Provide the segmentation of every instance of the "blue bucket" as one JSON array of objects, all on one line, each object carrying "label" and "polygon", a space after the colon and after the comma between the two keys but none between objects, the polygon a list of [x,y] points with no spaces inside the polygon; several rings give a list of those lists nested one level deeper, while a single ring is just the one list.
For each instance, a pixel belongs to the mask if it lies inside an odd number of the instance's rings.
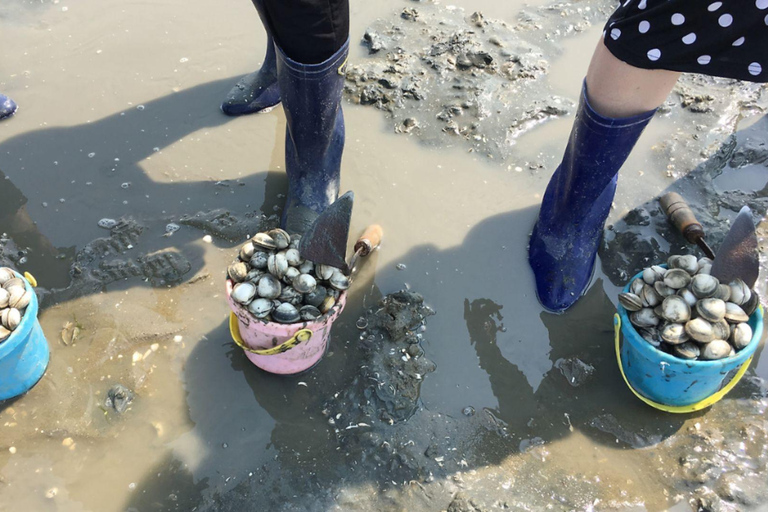
[{"label": "blue bucket", "polygon": [[30,283],[25,280],[26,289],[32,292],[32,297],[20,323],[6,341],[0,342],[0,400],[6,400],[22,394],[31,389],[42,377],[47,367],[49,360],[49,348],[37,317],[38,309],[37,297]]},{"label": "blue bucket", "polygon": [[[763,311],[761,306],[753,313],[748,322],[754,334],[749,344],[733,356],[714,361],[684,360],[656,349],[637,332],[630,322],[626,309],[619,304],[615,321],[617,358],[626,383],[639,398],[653,407],[670,412],[690,412],[708,407],[720,399],[735,386],[748,367],[760,343],[763,330]],[[623,291],[628,292],[633,278]],[[634,278],[642,278],[641,272]]]}]

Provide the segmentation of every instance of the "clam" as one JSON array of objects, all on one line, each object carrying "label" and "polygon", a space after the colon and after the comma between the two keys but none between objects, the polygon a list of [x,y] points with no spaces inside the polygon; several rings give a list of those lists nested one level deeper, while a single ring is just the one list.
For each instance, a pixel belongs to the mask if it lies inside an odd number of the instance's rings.
[{"label": "clam", "polygon": [[676,345],[689,341],[690,337],[686,332],[684,324],[676,323],[668,323],[660,331],[661,338],[669,344]]},{"label": "clam", "polygon": [[9,299],[9,307],[18,309],[22,310],[28,306],[31,300],[32,296],[32,292],[27,290],[23,288],[16,287],[11,289]]},{"label": "clam", "polygon": [[653,310],[649,308],[644,308],[640,310],[630,314],[630,321],[635,325],[639,327],[654,327],[659,324],[660,319],[655,314]]},{"label": "clam", "polygon": [[257,290],[256,286],[249,282],[244,282],[238,284],[234,286],[231,296],[233,300],[241,304],[248,304],[252,301],[256,294]]},{"label": "clam", "polygon": [[707,275],[711,274],[711,270],[712,266],[711,264],[706,264],[701,266],[697,272],[697,274]]},{"label": "clam", "polygon": [[23,279],[18,277],[13,277],[5,282],[2,286],[4,289],[9,290],[10,288],[17,287],[25,288],[25,283]]},{"label": "clam", "polygon": [[691,308],[682,297],[673,294],[672,296],[666,297],[662,303],[662,317],[672,323],[684,323],[691,319]]},{"label": "clam", "polygon": [[[332,276],[329,281],[330,284],[334,289],[342,291],[348,289],[350,285],[350,280],[348,276],[344,275],[341,271],[337,269]],[[655,294],[655,291],[652,292]]]},{"label": "clam", "polygon": [[692,342],[687,342],[679,345],[673,346],[672,350],[672,354],[682,359],[691,360],[697,359],[701,353],[700,347],[696,343]]},{"label": "clam", "polygon": [[664,277],[664,284],[669,287],[677,290],[681,289],[685,287],[689,284],[691,280],[691,276],[685,270],[678,268],[668,270]]},{"label": "clam", "polygon": [[732,281],[729,285],[731,292],[730,300],[731,302],[740,306],[748,302],[751,297],[752,293],[750,289],[743,280],[737,278],[736,280]]},{"label": "clam", "polygon": [[711,267],[712,263],[713,265],[713,260],[707,257],[703,257],[699,259],[697,264],[698,268],[698,269],[697,273],[703,268],[708,265]]},{"label": "clam", "polygon": [[285,251],[285,255],[289,265],[296,267],[300,266],[304,261],[297,249],[290,248]]},{"label": "clam", "polygon": [[720,299],[710,298],[705,298],[698,301],[696,308],[700,316],[706,320],[712,323],[718,322],[726,317],[726,303]]},{"label": "clam", "polygon": [[297,249],[299,248],[301,236],[297,234],[296,234],[292,236],[291,235],[291,240],[289,246],[289,248]]},{"label": "clam", "polygon": [[716,339],[705,345],[701,350],[701,358],[705,360],[718,360],[729,356],[731,352],[732,348],[729,343],[723,340]]},{"label": "clam", "polygon": [[304,305],[299,311],[300,316],[302,320],[308,321],[312,321],[318,319],[322,315],[321,311],[316,307],[309,305]]},{"label": "clam", "polygon": [[295,267],[288,267],[282,281],[288,284],[293,284],[295,278],[301,275],[300,270]]},{"label": "clam", "polygon": [[324,314],[331,310],[336,304],[336,299],[332,296],[327,296],[322,302],[320,306],[318,307],[320,311]]},{"label": "clam", "polygon": [[643,270],[642,277],[646,284],[653,285],[655,282],[663,280],[664,276],[667,271],[665,268],[658,266],[653,266],[647,268]]},{"label": "clam", "polygon": [[314,268],[314,264],[312,261],[308,260],[304,260],[304,262],[298,267],[300,272],[303,274],[309,274],[313,272]]},{"label": "clam", "polygon": [[646,327],[637,327],[637,330],[640,335],[654,347],[659,347],[662,341],[659,334],[658,330],[653,327],[644,328]]},{"label": "clam", "polygon": [[712,324],[713,335],[714,339],[729,339],[731,332],[731,326],[724,319]]},{"label": "clam", "polygon": [[274,306],[273,301],[268,299],[263,298],[259,298],[252,301],[248,306],[248,310],[257,318],[261,319],[267,317],[272,311]]},{"label": "clam", "polygon": [[747,346],[751,342],[753,334],[751,327],[746,323],[740,323],[735,325],[734,325],[731,333],[730,340],[736,350],[740,350]]},{"label": "clam", "polygon": [[696,296],[694,295],[692,291],[687,288],[679,289],[677,293],[691,308],[695,307],[698,300]]},{"label": "clam", "polygon": [[730,302],[725,303],[725,310],[724,317],[728,322],[732,323],[747,322],[749,319],[749,317],[743,309],[738,305]]},{"label": "clam", "polygon": [[315,278],[308,274],[299,274],[295,280],[294,278],[293,285],[298,292],[308,294],[315,290],[317,286],[317,282]]},{"label": "clam", "polygon": [[656,281],[653,286],[656,292],[659,296],[663,298],[675,294],[677,291],[667,286],[661,281]]},{"label": "clam", "polygon": [[266,274],[259,280],[258,287],[258,293],[260,297],[267,299],[275,299],[280,296],[282,289],[280,281],[274,276],[270,274]]},{"label": "clam", "polygon": [[289,303],[282,303],[272,312],[272,317],[276,322],[288,324],[298,322],[300,318],[299,312],[295,306]]},{"label": "clam", "polygon": [[292,287],[283,287],[281,293],[277,299],[284,303],[289,303],[295,306],[300,305],[303,299],[303,294],[298,291]]},{"label": "clam", "polygon": [[662,299],[652,286],[646,284],[643,288],[643,290],[640,295],[643,303],[643,306],[652,308],[660,304]]},{"label": "clam", "polygon": [[715,339],[712,326],[709,322],[701,318],[697,318],[689,321],[685,324],[685,331],[691,338],[701,343],[708,343]]},{"label": "clam", "polygon": [[250,260],[250,264],[253,268],[262,270],[267,268],[268,260],[270,253],[264,251],[256,250]]},{"label": "clam", "polygon": [[282,251],[278,253],[269,255],[267,268],[270,274],[271,274],[281,280],[285,275],[289,266],[285,255]]},{"label": "clam", "polygon": [[10,295],[7,290],[3,289],[5,288],[0,288],[0,309],[4,309],[4,308],[8,307],[9,299],[10,299]]},{"label": "clam", "polygon": [[642,290],[645,284],[646,284],[642,278],[638,278],[633,281],[632,282],[630,288],[630,292],[635,294],[639,296],[642,292]]},{"label": "clam", "polygon": [[289,245],[291,241],[290,235],[285,231],[281,229],[277,228],[269,231],[267,233],[273,240],[275,244],[275,248],[279,250],[286,249]]},{"label": "clam", "polygon": [[319,285],[317,285],[314,291],[310,292],[305,295],[305,303],[316,307],[320,307],[320,306],[328,295],[326,287]]},{"label": "clam", "polygon": [[274,239],[270,235],[266,233],[257,233],[251,240],[251,242],[262,249],[273,250],[276,248],[276,243]]},{"label": "clam", "polygon": [[321,264],[317,264],[315,267],[315,276],[321,280],[328,281],[333,275],[336,269],[330,266]]},{"label": "clam", "polygon": [[693,255],[676,255],[674,256],[670,256],[668,260],[668,264],[671,269],[681,269],[685,271],[690,275],[694,275],[698,270],[698,262],[697,258]]},{"label": "clam", "polygon": [[251,282],[255,285],[257,285],[259,280],[262,276],[266,274],[263,270],[255,269],[251,269],[246,276],[245,280]]},{"label": "clam", "polygon": [[628,311],[639,311],[643,306],[642,299],[638,296],[632,293],[621,293],[618,297],[619,303]]},{"label": "clam", "polygon": [[663,308],[661,304],[659,304],[653,308],[654,314],[661,319],[663,318]]},{"label": "clam", "polygon": [[690,285],[691,291],[699,298],[704,298],[713,297],[717,292],[720,284],[717,278],[707,274],[698,274],[692,277]]},{"label": "clam", "polygon": [[727,302],[730,300],[731,290],[729,286],[724,284],[719,284],[716,292],[712,297],[717,298]]},{"label": "clam", "polygon": [[227,270],[227,273],[229,277],[233,282],[238,283],[245,281],[249,271],[248,267],[244,262],[239,261],[230,265]]},{"label": "clam", "polygon": [[240,259],[245,262],[249,262],[255,252],[255,245],[250,242],[246,242],[241,248],[239,254]]},{"label": "clam", "polygon": [[5,341],[12,333],[13,332],[0,325],[0,342]]},{"label": "clam", "polygon": [[0,286],[4,285],[4,283],[11,279],[12,279],[16,276],[15,272],[11,269],[7,267],[0,267]]},{"label": "clam", "polygon": [[753,291],[749,300],[743,304],[741,306],[745,313],[750,316],[754,313],[760,303],[759,297],[757,293]]},{"label": "clam", "polygon": [[19,310],[15,308],[8,308],[4,309],[0,315],[0,323],[2,323],[2,326],[11,331],[15,330],[21,321],[22,316]]}]

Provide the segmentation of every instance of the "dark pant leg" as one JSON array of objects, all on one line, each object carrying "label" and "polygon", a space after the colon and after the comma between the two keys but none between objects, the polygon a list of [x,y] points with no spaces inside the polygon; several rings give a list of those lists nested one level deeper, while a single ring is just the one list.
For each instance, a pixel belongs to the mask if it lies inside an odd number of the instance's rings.
[{"label": "dark pant leg", "polygon": [[316,64],[328,59],[342,47],[349,37],[349,0],[266,0],[265,4],[273,37],[278,45],[289,58],[303,64]]}]

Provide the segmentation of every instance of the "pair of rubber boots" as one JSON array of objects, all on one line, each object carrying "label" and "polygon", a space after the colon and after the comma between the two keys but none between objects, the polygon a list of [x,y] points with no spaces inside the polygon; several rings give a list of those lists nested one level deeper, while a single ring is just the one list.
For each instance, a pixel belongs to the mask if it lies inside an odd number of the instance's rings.
[{"label": "pair of rubber boots", "polygon": [[0,93],[0,120],[1,120],[14,114],[17,110],[17,106],[15,102],[6,96]]},{"label": "pair of rubber boots", "polygon": [[282,227],[291,234],[302,234],[309,228],[320,213],[338,198],[341,161],[345,138],[345,130],[341,101],[348,51],[348,41],[328,59],[318,64],[303,64],[290,59],[271,38],[261,2],[253,0],[268,34],[267,52],[261,69],[244,77],[230,92],[222,107],[224,114],[235,116],[268,111],[282,101],[286,117],[285,157],[289,188],[281,222]]},{"label": "pair of rubber boots", "polygon": [[564,312],[579,299],[587,288],[591,279],[605,222],[609,214],[616,190],[618,173],[644,129],[654,114],[655,110],[627,118],[613,119],[600,115],[589,105],[586,82],[583,86],[580,103],[563,159],[550,181],[543,198],[538,219],[532,233],[529,248],[529,262],[535,276],[538,298],[543,306],[553,312]]}]

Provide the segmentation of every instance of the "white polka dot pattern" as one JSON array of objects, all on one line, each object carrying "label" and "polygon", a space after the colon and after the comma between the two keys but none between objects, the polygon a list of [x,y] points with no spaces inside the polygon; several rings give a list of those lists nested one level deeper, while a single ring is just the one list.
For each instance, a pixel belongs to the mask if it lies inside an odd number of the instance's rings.
[{"label": "white polka dot pattern", "polygon": [[603,38],[604,44],[615,57],[635,67],[696,73],[768,84],[768,0],[613,0],[618,6],[604,27]]},{"label": "white polka dot pattern", "polygon": [[733,21],[733,17],[729,14],[723,14],[718,20],[719,25],[724,28],[729,26],[731,25]]}]

